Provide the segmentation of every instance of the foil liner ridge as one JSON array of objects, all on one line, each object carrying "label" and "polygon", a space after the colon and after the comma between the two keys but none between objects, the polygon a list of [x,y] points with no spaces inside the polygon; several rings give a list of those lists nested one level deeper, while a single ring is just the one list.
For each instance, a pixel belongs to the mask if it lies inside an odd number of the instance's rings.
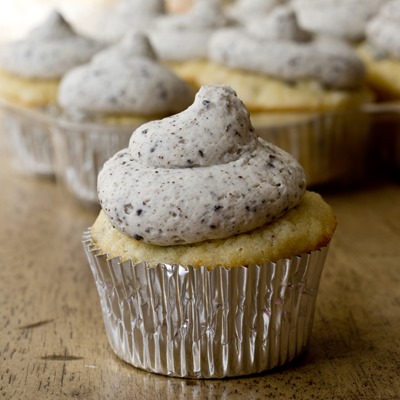
[{"label": "foil liner ridge", "polygon": [[154,267],[148,267],[146,262],[135,264],[130,260],[122,262],[120,258],[109,259],[107,254],[102,254],[92,241],[90,229],[83,233],[83,244],[97,287],[108,339],[114,352],[125,361],[141,369],[170,376],[200,378],[218,378],[256,373],[285,364],[304,351],[310,338],[319,283],[328,247],[307,254],[262,265],[242,266],[230,269],[219,267],[209,270],[204,267],[196,268],[161,263]]}]

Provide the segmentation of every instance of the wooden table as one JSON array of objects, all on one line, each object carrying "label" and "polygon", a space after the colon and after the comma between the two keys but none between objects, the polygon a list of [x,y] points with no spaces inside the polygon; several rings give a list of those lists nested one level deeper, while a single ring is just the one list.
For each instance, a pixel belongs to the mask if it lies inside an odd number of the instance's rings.
[{"label": "wooden table", "polygon": [[384,180],[352,190],[323,192],[325,199],[334,207],[339,223],[322,277],[311,343],[307,352],[287,367],[257,376],[225,380],[199,381],[163,377],[138,370],[119,360],[113,353],[107,342],[95,285],[81,245],[81,232],[94,221],[96,213],[71,202],[62,190],[53,182],[22,175],[13,166],[14,159],[7,153],[0,139],[0,166],[0,399],[199,399],[259,399],[342,400],[371,399],[388,400],[400,399],[400,186],[393,181]]}]

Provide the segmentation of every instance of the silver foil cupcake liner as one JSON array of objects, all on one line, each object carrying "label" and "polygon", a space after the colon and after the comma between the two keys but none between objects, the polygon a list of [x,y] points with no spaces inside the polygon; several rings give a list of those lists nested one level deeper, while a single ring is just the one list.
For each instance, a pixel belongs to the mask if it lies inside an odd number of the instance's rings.
[{"label": "silver foil cupcake liner", "polygon": [[51,116],[45,110],[33,109],[17,106],[1,100],[0,105],[2,112],[2,117],[3,127],[8,135],[10,148],[12,152],[16,157],[15,163],[24,171],[30,174],[46,177],[53,177],[54,175],[52,142],[51,137],[51,132],[54,122]]},{"label": "silver foil cupcake liner", "polygon": [[356,109],[354,112],[332,112],[293,114],[278,113],[273,116],[276,122],[265,124],[254,122],[255,129],[258,135],[293,155],[304,168],[308,186],[310,186],[343,180],[357,180],[363,175],[365,164],[365,158],[370,136],[370,119],[368,114]]},{"label": "silver foil cupcake liner", "polygon": [[119,125],[115,124],[111,125],[82,122],[75,122],[59,119],[53,130],[53,142],[55,157],[55,168],[57,181],[76,199],[82,204],[89,206],[98,206],[97,185],[97,176],[104,163],[108,159],[120,150],[128,146],[130,138],[136,127],[128,125]]},{"label": "silver foil cupcake liner", "polygon": [[107,254],[101,254],[93,242],[90,229],[83,234],[83,245],[96,283],[109,342],[116,355],[128,363],[147,371],[170,376],[190,378],[221,378],[259,373],[287,363],[296,357],[306,348],[311,334],[319,284],[327,253],[328,247],[306,254],[263,265],[242,266],[230,269],[219,267],[209,270],[204,267],[197,268],[162,264],[149,268],[146,262],[135,264],[130,260],[123,262],[118,258],[109,259]]}]

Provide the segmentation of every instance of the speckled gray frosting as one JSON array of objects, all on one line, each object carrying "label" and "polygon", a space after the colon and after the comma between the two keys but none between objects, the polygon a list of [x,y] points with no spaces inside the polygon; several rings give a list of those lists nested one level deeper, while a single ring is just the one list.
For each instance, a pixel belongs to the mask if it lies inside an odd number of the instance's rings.
[{"label": "speckled gray frosting", "polygon": [[170,61],[181,61],[193,59],[204,58],[207,56],[207,43],[212,33],[217,29],[230,23],[223,13],[219,2],[215,0],[198,0],[190,11],[184,14],[170,14],[156,19],[147,32],[151,42],[155,49],[160,59]]},{"label": "speckled gray frosting", "polygon": [[[267,75],[292,82],[304,79],[313,79],[319,81],[325,86],[340,89],[350,89],[358,87],[365,78],[365,69],[362,62],[351,47],[338,39],[328,38],[324,40],[319,40],[304,42],[306,35],[300,29],[296,28],[296,21],[290,9],[280,8],[257,23],[252,30],[244,28],[226,28],[214,33],[209,42],[209,58],[216,62],[232,68],[237,68]],[[266,30],[262,30],[262,23],[266,26]]]},{"label": "speckled gray frosting", "polygon": [[157,61],[152,47],[144,34],[134,31],[128,32],[120,43],[97,54],[90,63],[74,69],[65,75],[61,81],[57,100],[64,110],[73,115],[85,114],[89,115],[126,114],[132,114],[145,116],[168,115],[181,111],[193,102],[194,94],[192,89],[172,72]]},{"label": "speckled gray frosting", "polygon": [[123,233],[136,239],[158,245],[170,245],[199,242],[209,239],[225,238],[255,229],[280,217],[299,202],[305,190],[304,171],[293,157],[257,136],[251,124],[248,111],[230,87],[206,86],[200,89],[193,104],[186,110],[174,116],[144,124],[133,133],[128,149],[123,149],[106,162],[98,178],[98,192],[101,206],[113,225]]},{"label": "speckled gray frosting", "polygon": [[261,18],[268,14],[273,8],[281,4],[285,3],[285,0],[235,0],[232,5],[228,7],[226,12],[229,17],[232,18],[238,22],[244,24],[251,23],[259,18]]},{"label": "speckled gray frosting", "polygon": [[55,11],[51,13],[42,26],[36,28],[24,39],[4,45],[0,50],[0,67],[17,75],[30,78],[59,78],[70,69],[86,62],[97,52],[101,49],[104,45],[94,40],[78,35],[58,12]]},{"label": "speckled gray frosting", "polygon": [[96,37],[111,43],[118,42],[129,31],[133,29],[140,31],[145,31],[154,19],[165,13],[165,6],[163,0],[122,0],[115,3],[115,8],[105,15],[98,25]]},{"label": "speckled gray frosting", "polygon": [[367,22],[372,17],[377,13],[379,9],[387,0],[292,0],[292,4],[296,11],[300,26],[309,31],[318,34],[326,34],[340,37],[347,40],[354,41],[363,39]]},{"label": "speckled gray frosting", "polygon": [[396,59],[400,59],[400,0],[393,0],[382,7],[378,15],[369,22],[366,30],[368,42],[376,49],[384,53],[388,56]]}]

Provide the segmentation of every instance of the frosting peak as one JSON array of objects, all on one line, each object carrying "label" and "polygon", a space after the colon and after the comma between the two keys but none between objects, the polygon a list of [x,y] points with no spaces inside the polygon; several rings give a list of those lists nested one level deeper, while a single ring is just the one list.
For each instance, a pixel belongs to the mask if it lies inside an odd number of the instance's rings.
[{"label": "frosting peak", "polygon": [[[159,168],[185,168],[202,167],[235,161],[245,153],[254,150],[257,144],[257,137],[251,124],[248,111],[231,88],[223,88],[215,90],[211,87],[204,87],[197,93],[194,103],[184,112],[162,120],[149,122],[141,126],[131,138],[130,143],[130,152],[132,156],[140,158],[143,165]],[[180,134],[189,130],[191,135]],[[208,144],[211,140],[213,145]],[[196,116],[195,121],[192,116]]]},{"label": "frosting peak", "polygon": [[53,11],[41,26],[32,30],[27,37],[21,40],[7,44],[0,50],[0,65],[5,69],[18,75],[26,77],[41,78],[59,78],[70,69],[87,61],[98,51],[104,46],[96,41],[79,35],[74,31],[60,13]]},{"label": "frosting peak", "polygon": [[113,225],[121,232],[136,239],[158,245],[174,245],[228,237],[253,230],[280,217],[299,202],[305,190],[304,171],[293,157],[257,136],[251,124],[247,110],[230,87],[207,86],[201,88],[192,106],[177,115],[143,125],[133,133],[128,149],[123,149],[106,162],[98,178],[98,192],[101,206]]},{"label": "frosting peak", "polygon": [[141,116],[168,115],[178,112],[187,107],[192,101],[194,96],[191,88],[167,68],[158,63],[148,39],[144,34],[137,32],[129,32],[122,42],[102,51],[93,58],[90,63],[83,65],[68,72],[61,81],[58,96],[59,104],[72,115],[91,114],[96,115],[109,115],[132,114]]}]

